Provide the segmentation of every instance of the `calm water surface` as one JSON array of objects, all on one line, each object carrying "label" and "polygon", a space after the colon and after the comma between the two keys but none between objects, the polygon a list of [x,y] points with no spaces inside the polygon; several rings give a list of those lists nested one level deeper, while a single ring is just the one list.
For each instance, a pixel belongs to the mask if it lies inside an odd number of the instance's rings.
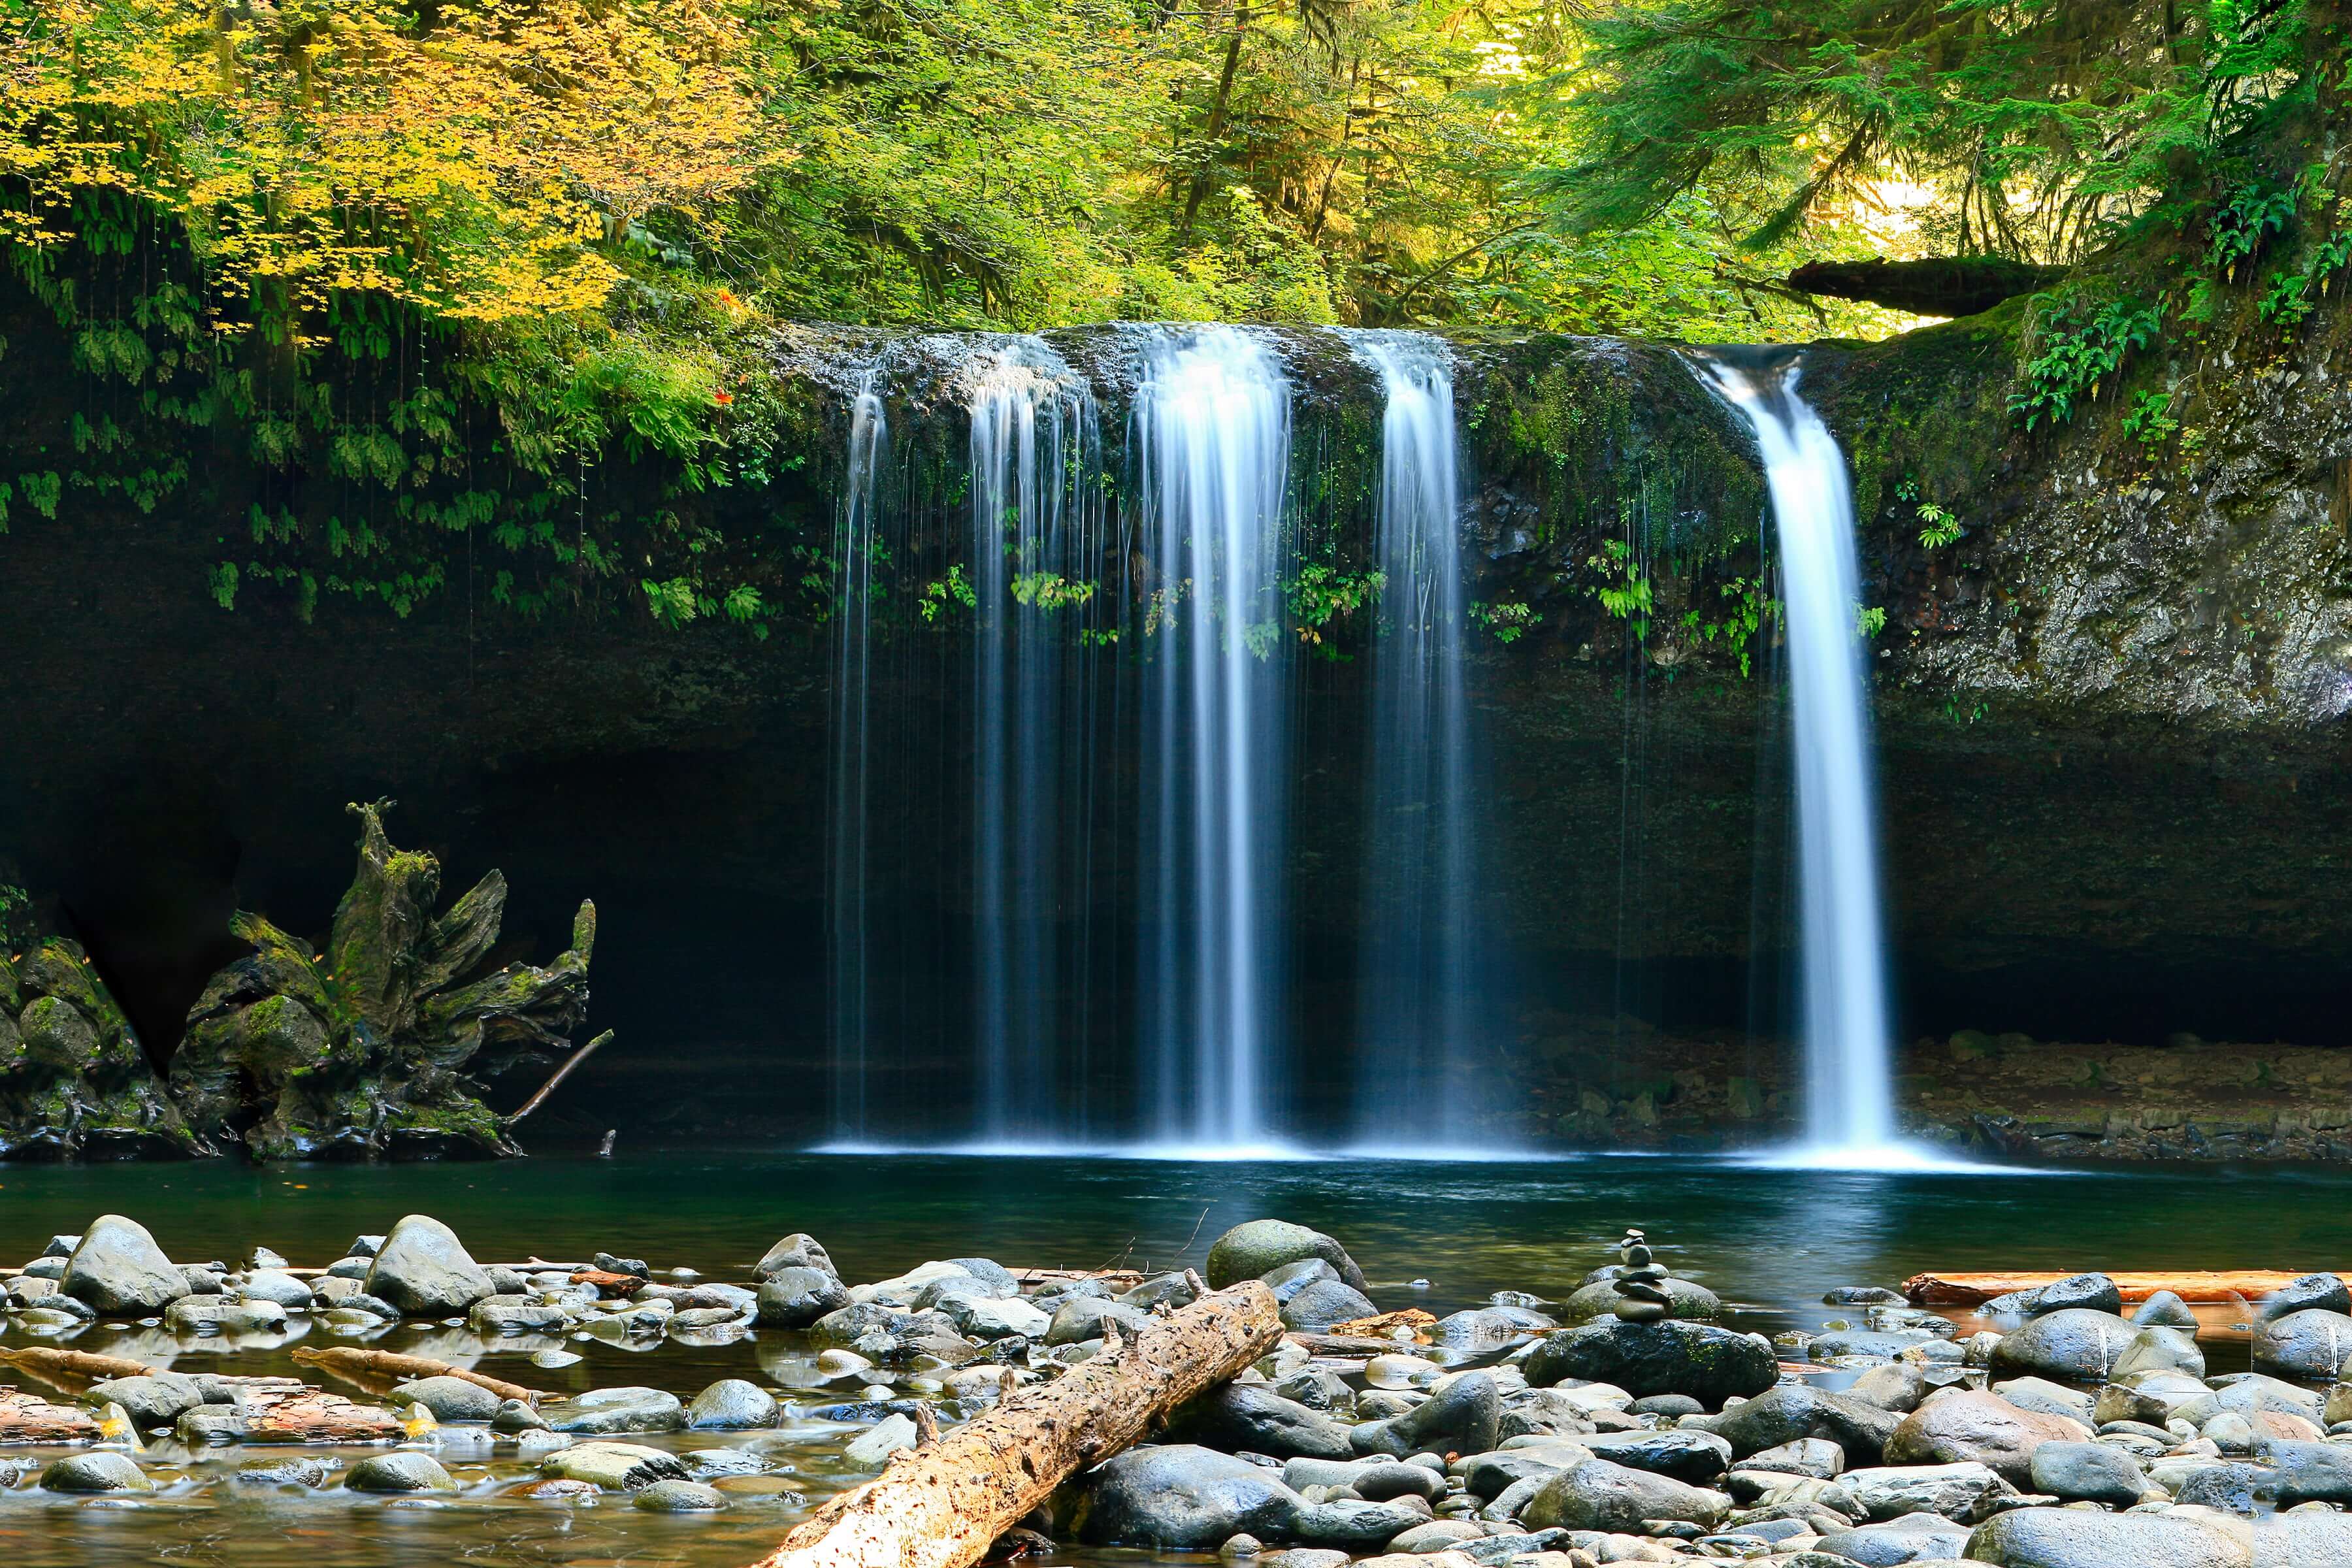
[{"label": "calm water surface", "polygon": [[[1921,1269],[2321,1268],[2340,1265],[2341,1218],[2352,1175],[2341,1170],[2140,1170],[2074,1175],[1810,1173],[1642,1158],[1465,1164],[1398,1162],[1179,1163],[1087,1156],[830,1155],[703,1150],[482,1164],[251,1168],[236,1163],[0,1168],[0,1258],[15,1263],[107,1210],[137,1217],[180,1260],[236,1259],[258,1242],[299,1263],[322,1264],[410,1211],[446,1219],[484,1261],[577,1260],[602,1249],[736,1281],[779,1235],[812,1231],[851,1280],[880,1279],[935,1257],[982,1255],[1022,1266],[1198,1265],[1215,1235],[1244,1219],[1275,1215],[1333,1232],[1366,1268],[1379,1306],[1450,1311],[1503,1288],[1564,1297],[1630,1224],[1647,1228],[1675,1271],[1712,1286],[1751,1329],[1815,1328],[1830,1314],[1819,1296],[1835,1283],[1895,1284]],[[23,1484],[0,1495],[0,1560],[16,1567],[172,1563],[367,1568],[417,1562],[711,1568],[756,1561],[817,1500],[858,1478],[841,1472],[838,1449],[859,1428],[806,1415],[859,1388],[815,1380],[807,1344],[775,1333],[710,1346],[570,1343],[582,1363],[550,1373],[526,1359],[542,1341],[480,1342],[463,1330],[405,1326],[372,1343],[458,1362],[559,1393],[615,1384],[649,1384],[688,1396],[719,1376],[742,1376],[788,1392],[802,1415],[779,1433],[653,1438],[673,1449],[751,1448],[776,1468],[717,1516],[653,1516],[614,1498],[586,1508],[501,1496],[521,1472],[509,1458],[444,1453],[466,1491],[449,1502],[399,1503],[235,1484],[236,1468],[287,1450],[150,1448],[151,1468],[176,1479],[152,1498],[114,1506],[59,1500]],[[101,1326],[60,1342],[196,1369],[248,1373],[294,1372],[289,1342],[239,1344]],[[1096,1552],[1067,1560],[1103,1565],[1143,1554]]]}]

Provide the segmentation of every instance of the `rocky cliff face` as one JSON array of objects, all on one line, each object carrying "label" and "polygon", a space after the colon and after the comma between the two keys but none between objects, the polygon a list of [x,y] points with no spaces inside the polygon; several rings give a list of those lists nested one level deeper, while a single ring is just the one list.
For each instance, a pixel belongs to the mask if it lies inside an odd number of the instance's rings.
[{"label": "rocky cliff face", "polygon": [[[619,572],[525,619],[497,604],[496,552],[479,534],[452,536],[448,586],[403,616],[255,588],[222,610],[207,576],[257,499],[331,481],[260,468],[233,433],[153,512],[69,485],[54,519],[17,505],[0,549],[0,665],[12,672],[0,781],[0,846],[86,941],[158,1056],[209,972],[231,957],[230,907],[330,913],[343,854],[341,802],[389,795],[443,859],[500,866],[533,898],[509,920],[550,958],[590,879],[605,917],[593,1021],[622,1039],[593,1069],[610,1092],[710,1121],[752,1080],[775,1089],[762,1124],[788,1133],[823,1048],[828,629],[794,602],[761,641],[720,620],[662,627]],[[2340,715],[2351,696],[2352,412],[2332,369],[2346,329],[2332,316],[2287,346],[2213,345],[2179,360],[2181,430],[2153,448],[2122,432],[2113,400],[2056,435],[2018,433],[2005,410],[2020,331],[2012,310],[1881,343],[1811,350],[1804,380],[1853,457],[1868,599],[1885,611],[1876,688],[1899,993],[1912,1033],[1980,1030],[2155,1045],[2172,1034],[2340,1045],[2346,984],[2329,960],[2352,935],[2352,811]],[[1525,616],[1483,621],[1474,682],[1492,781],[1485,916],[1510,937],[1528,1059],[1557,1016],[1625,1009],[1662,1058],[1707,1031],[1773,1058],[1788,935],[1784,731],[1769,616],[1735,637],[1738,610],[1772,594],[1760,488],[1744,435],[1663,347],[1550,339],[1459,345],[1475,502],[1465,521],[1479,604]],[[1364,661],[1301,660],[1290,864],[1302,1093],[1327,1092],[1349,1039],[1361,867]],[[964,929],[970,883],[952,854],[971,743],[964,643],[912,624],[876,696],[927,737],[887,803],[911,851],[884,902],[916,937]],[[829,545],[847,371],[883,350],[870,335],[804,333],[778,342],[796,458],[766,484],[677,504],[678,512],[788,583]],[[1376,388],[1333,337],[1283,334],[1297,392],[1294,498],[1308,541],[1343,564],[1366,559],[1379,423]],[[902,344],[892,410],[908,580],[951,560],[961,447],[951,342]],[[70,349],[12,317],[6,375],[36,392],[0,416],[0,472],[67,467],[72,417],[110,393],[62,372]],[[964,979],[950,956],[908,976],[908,1081],[954,1079]],[[1114,489],[1133,353],[1109,329],[1054,336],[1098,396]],[[1106,1029],[1121,1016],[1134,867],[1111,856],[1097,900]],[[1642,632],[1597,595],[1632,572],[1652,594]],[[1966,531],[1948,545],[1920,543],[1922,502],[1948,510]],[[1133,787],[1133,762],[1109,750],[1101,761],[1113,793]]]}]

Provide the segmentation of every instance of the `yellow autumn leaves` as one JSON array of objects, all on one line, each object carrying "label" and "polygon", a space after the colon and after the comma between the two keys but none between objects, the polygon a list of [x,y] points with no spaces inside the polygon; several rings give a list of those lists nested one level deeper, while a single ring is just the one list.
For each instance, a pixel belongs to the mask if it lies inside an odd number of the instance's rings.
[{"label": "yellow autumn leaves", "polygon": [[453,0],[418,11],[376,0],[254,0],[224,7],[200,0],[21,0],[0,12],[0,173],[13,187],[0,209],[0,242],[41,250],[82,237],[111,189],[179,222],[215,286],[215,328],[239,331],[258,320],[313,324],[334,291],[373,293],[417,304],[442,317],[485,322],[594,310],[618,275],[610,252],[646,237],[652,218],[676,241],[709,238],[729,195],[789,153],[766,138],[745,76],[740,29],[726,0]]}]

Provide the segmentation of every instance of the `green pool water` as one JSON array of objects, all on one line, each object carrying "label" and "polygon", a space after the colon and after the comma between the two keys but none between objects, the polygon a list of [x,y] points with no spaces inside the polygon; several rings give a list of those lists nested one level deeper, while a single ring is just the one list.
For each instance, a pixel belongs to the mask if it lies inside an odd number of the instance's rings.
[{"label": "green pool water", "polygon": [[[1832,1284],[1894,1284],[1924,1268],[2337,1268],[2352,1173],[2336,1170],[2140,1169],[2067,1175],[1817,1173],[1642,1158],[1455,1164],[1405,1161],[1194,1163],[1090,1156],[825,1155],[701,1149],[478,1164],[254,1168],[233,1164],[0,1167],[0,1256],[13,1266],[102,1211],[131,1215],[181,1260],[231,1259],[259,1242],[299,1263],[322,1263],[410,1211],[443,1217],[484,1261],[574,1260],[602,1249],[737,1281],[778,1235],[805,1229],[824,1241],[846,1279],[877,1279],[934,1257],[984,1255],[1013,1266],[1197,1265],[1215,1235],[1244,1219],[1276,1215],[1333,1232],[1365,1267],[1378,1306],[1450,1311],[1504,1288],[1564,1297],[1629,1224],[1648,1230],[1675,1270],[1717,1289],[1744,1328],[1813,1328],[1834,1313],[1818,1303]],[[0,1496],[0,1560],[15,1567],[160,1563],[349,1568],[428,1562],[712,1568],[756,1561],[813,1504],[850,1480],[837,1451],[855,1428],[805,1417],[773,1434],[658,1438],[674,1449],[753,1447],[777,1467],[774,1492],[708,1517],[651,1516],[617,1499],[583,1508],[500,1496],[514,1467],[449,1458],[465,1492],[437,1505],[362,1500],[335,1489],[305,1496],[239,1485],[229,1476],[268,1450],[152,1448],[152,1467],[183,1479],[126,1506],[63,1500],[23,1486]],[[373,1344],[457,1361],[553,1391],[646,1383],[688,1396],[719,1376],[786,1388],[803,1411],[856,1395],[856,1384],[809,1386],[808,1347],[773,1332],[720,1346],[572,1344],[580,1364],[542,1372],[526,1359],[534,1342],[480,1342],[464,1330],[404,1327]],[[243,1345],[100,1326],[59,1343],[227,1373],[295,1372],[289,1343]],[[1143,1554],[1091,1552],[1063,1560],[1101,1564]]]}]

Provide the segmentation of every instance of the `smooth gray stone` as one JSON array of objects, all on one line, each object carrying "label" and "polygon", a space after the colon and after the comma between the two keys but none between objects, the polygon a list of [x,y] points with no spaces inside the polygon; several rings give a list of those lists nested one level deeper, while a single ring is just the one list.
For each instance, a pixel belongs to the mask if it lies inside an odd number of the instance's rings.
[{"label": "smooth gray stone", "polygon": [[1281,1473],[1285,1484],[1298,1491],[1308,1486],[1349,1486],[1366,1500],[1384,1501],[1405,1496],[1417,1496],[1433,1504],[1446,1495],[1445,1477],[1423,1467],[1384,1458],[1342,1461],[1294,1457],[1286,1463]]},{"label": "smooth gray stone", "polygon": [[352,1491],[383,1493],[453,1492],[458,1489],[455,1481],[432,1456],[416,1450],[372,1455],[354,1463],[346,1475],[345,1488]]},{"label": "smooth gray stone", "polygon": [[1334,1277],[1313,1281],[1298,1291],[1281,1306],[1281,1318],[1286,1327],[1294,1331],[1313,1331],[1377,1314],[1377,1308],[1366,1296]]},{"label": "smooth gray stone", "polygon": [[1818,1550],[1870,1568],[1894,1568],[1916,1562],[1960,1558],[1967,1550],[1972,1529],[1933,1513],[1911,1513],[1888,1521],[1823,1535]]},{"label": "smooth gray stone", "polygon": [[142,1469],[128,1455],[112,1450],[71,1455],[55,1461],[44,1470],[39,1484],[47,1490],[72,1493],[100,1493],[151,1490],[152,1486]]},{"label": "smooth gray stone", "polygon": [[446,1422],[489,1422],[498,1413],[502,1402],[498,1394],[477,1384],[452,1376],[431,1376],[397,1386],[393,1396],[403,1408],[410,1402],[422,1404],[437,1420]]},{"label": "smooth gray stone", "polygon": [[173,1265],[144,1227],[123,1216],[107,1214],[97,1219],[80,1237],[58,1279],[61,1291],[105,1316],[140,1316],[155,1314],[191,1292],[185,1271]]},{"label": "smooth gray stone", "polygon": [[1543,1339],[1526,1358],[1521,1368],[1530,1385],[1548,1386],[1570,1379],[1612,1384],[1635,1396],[1683,1393],[1714,1408],[1733,1396],[1755,1397],[1772,1388],[1779,1375],[1777,1357],[1768,1343],[1713,1325],[1674,1320],[1640,1324],[1607,1319]]},{"label": "smooth gray stone", "polygon": [[2025,1376],[1990,1384],[1991,1391],[2020,1408],[2044,1414],[2063,1415],[2088,1426],[2094,1424],[2096,1398],[2092,1394],[2035,1376]]},{"label": "smooth gray stone", "polygon": [[1191,1305],[1196,1298],[1183,1273],[1179,1271],[1153,1276],[1115,1298],[1123,1304],[1146,1311],[1164,1301],[1174,1310]]},{"label": "smooth gray stone", "polygon": [[2158,1326],[2183,1329],[2194,1333],[2200,1325],[2195,1313],[2178,1294],[2169,1290],[2158,1290],[2145,1299],[2130,1315],[2130,1321],[2137,1326]]},{"label": "smooth gray stone", "polygon": [[1985,1303],[1979,1310],[1985,1316],[2014,1314],[2032,1318],[2064,1310],[2090,1310],[2110,1314],[2119,1314],[2122,1304],[2120,1290],[2110,1278],[2101,1273],[2086,1273],[2069,1277],[2035,1289],[2000,1297]]},{"label": "smooth gray stone", "polygon": [[1390,1453],[1400,1457],[1422,1451],[1479,1452],[1494,1448],[1499,1442],[1500,1394],[1492,1373],[1477,1371],[1456,1376],[1430,1399],[1400,1415],[1355,1426],[1347,1435],[1353,1452],[1362,1454]]},{"label": "smooth gray stone", "polygon": [[1644,1521],[1654,1520],[1682,1521],[1711,1529],[1721,1523],[1730,1509],[1730,1498],[1720,1492],[1596,1458],[1582,1462],[1547,1481],[1521,1511],[1521,1522],[1534,1529],[1594,1530],[1620,1533],[1645,1533]]},{"label": "smooth gray stone", "polygon": [[1885,1521],[1921,1510],[1971,1522],[1986,1517],[1995,1500],[2015,1495],[2015,1489],[1990,1467],[1972,1461],[1940,1464],[1874,1467],[1848,1470],[1837,1479],[1872,1521]]},{"label": "smooth gray stone", "polygon": [[1727,1439],[1706,1431],[1676,1429],[1597,1433],[1580,1440],[1595,1458],[1697,1485],[1713,1485],[1728,1469],[1732,1447]]},{"label": "smooth gray stone", "polygon": [[1202,1271],[1207,1284],[1215,1290],[1248,1279],[1258,1279],[1286,1264],[1310,1258],[1319,1258],[1338,1270],[1340,1280],[1360,1292],[1369,1289],[1363,1274],[1337,1240],[1322,1233],[1278,1220],[1265,1219],[1246,1222],[1223,1233],[1212,1246]]},{"label": "smooth gray stone", "polygon": [[2181,1515],[2118,1514],[2069,1508],[2026,1508],[2002,1513],[1980,1525],[1970,1537],[1967,1555],[1969,1561],[2000,1564],[2004,1568],[2253,1568],[2249,1532],[2224,1521]]},{"label": "smooth gray stone", "polygon": [[1308,1287],[1325,1280],[1339,1280],[1338,1271],[1322,1258],[1305,1258],[1270,1270],[1261,1278],[1278,1303],[1286,1303]]},{"label": "smooth gray stone", "polygon": [[679,1513],[719,1511],[729,1507],[726,1497],[713,1487],[696,1481],[672,1479],[656,1481],[636,1493],[633,1502],[636,1508],[655,1512]]},{"label": "smooth gray stone", "polygon": [[1997,1379],[2028,1374],[2072,1384],[2105,1383],[2116,1362],[2139,1331],[2113,1311],[2069,1307],[2043,1313],[2001,1338],[1990,1357],[1990,1374]]},{"label": "smooth gray stone", "polygon": [[1152,1322],[1148,1313],[1105,1298],[1078,1296],[1065,1302],[1054,1314],[1045,1337],[1047,1346],[1076,1343],[1103,1337],[1102,1322],[1107,1319],[1117,1322],[1123,1336],[1130,1339]]},{"label": "smooth gray stone", "polygon": [[407,1316],[441,1317],[463,1314],[477,1301],[497,1293],[488,1271],[478,1266],[450,1227],[429,1216],[413,1214],[399,1220],[371,1263],[363,1289],[365,1293],[389,1302]]},{"label": "smooth gray stone", "polygon": [[757,1385],[742,1379],[723,1379],[708,1385],[696,1395],[684,1413],[684,1426],[690,1430],[749,1430],[772,1426],[777,1424],[780,1408],[777,1400]]},{"label": "smooth gray stone", "polygon": [[1867,1404],[1804,1385],[1780,1386],[1715,1415],[1683,1418],[1678,1428],[1711,1431],[1730,1442],[1736,1459],[1810,1436],[1835,1443],[1843,1450],[1849,1463],[1876,1463],[1889,1440],[1905,1417]]},{"label": "smooth gray stone", "polygon": [[678,1430],[684,1424],[684,1408],[677,1396],[656,1389],[636,1385],[593,1390],[559,1404],[551,1404],[541,1410],[551,1431],[578,1435],[603,1435]]},{"label": "smooth gray stone", "polygon": [[257,1269],[247,1273],[236,1288],[246,1299],[267,1300],[289,1310],[310,1305],[315,1293],[314,1286],[290,1275],[274,1270]]},{"label": "smooth gray stone", "polygon": [[1844,1395],[1899,1414],[1907,1414],[1917,1409],[1928,1390],[1924,1369],[1914,1362],[1899,1362],[1870,1369],[1843,1391]]},{"label": "smooth gray stone", "polygon": [[1192,1444],[1157,1444],[1130,1448],[1111,1458],[1083,1478],[1074,1521],[1076,1538],[1090,1544],[1149,1547],[1165,1551],[1212,1551],[1240,1532],[1272,1541],[1289,1539],[1292,1521],[1304,1502],[1269,1469]]},{"label": "smooth gray stone", "polygon": [[2253,1370],[2287,1380],[2317,1382],[2336,1379],[2352,1361],[2352,1315],[2319,1307],[2290,1311],[2256,1325],[2252,1356]]},{"label": "smooth gray stone", "polygon": [[173,1425],[184,1412],[205,1402],[196,1381],[184,1374],[163,1372],[143,1376],[110,1380],[92,1385],[86,1394],[90,1404],[100,1408],[109,1404],[119,1404],[142,1434],[154,1426]]},{"label": "smooth gray stone", "polygon": [[1387,1543],[1388,1552],[1419,1555],[1450,1549],[1465,1542],[1483,1539],[1486,1533],[1482,1526],[1466,1521],[1455,1520],[1437,1520],[1408,1529]]},{"label": "smooth gray stone", "polygon": [[1355,1456],[1349,1427],[1327,1415],[1277,1394],[1262,1385],[1229,1383],[1187,1403],[1171,1415],[1166,1431],[1172,1441],[1199,1444],[1230,1452],[1255,1452],[1284,1458],[1300,1457],[1339,1461]]},{"label": "smooth gray stone", "polygon": [[2275,1439],[2261,1445],[2258,1456],[2276,1472],[2276,1504],[2283,1510],[2305,1502],[2318,1502],[2339,1506],[2352,1506],[2352,1447],[2336,1443]]},{"label": "smooth gray stone", "polygon": [[[1717,1295],[1695,1282],[1669,1276],[1654,1282],[1667,1298],[1668,1314],[1675,1319],[1710,1321],[1721,1316],[1721,1304]],[[1621,1297],[1615,1287],[1617,1276],[1582,1285],[1561,1306],[1561,1315],[1570,1322],[1586,1322],[1612,1316]]]},{"label": "smooth gray stone", "polygon": [[1750,1455],[1740,1460],[1740,1468],[1750,1473],[1764,1472],[1802,1476],[1823,1479],[1832,1479],[1845,1468],[1845,1453],[1835,1442],[1808,1436]]},{"label": "smooth gray stone", "polygon": [[838,1274],[825,1249],[812,1237],[804,1233],[793,1233],[784,1237],[768,1249],[755,1266],[754,1279],[763,1282],[788,1268],[810,1268],[838,1279]]},{"label": "smooth gray stone", "polygon": [[2089,1500],[2121,1509],[2136,1505],[2151,1488],[2143,1467],[2134,1456],[2113,1443],[2088,1441],[2053,1441],[2034,1448],[2030,1462],[2030,1489],[2067,1500]]},{"label": "smooth gray stone", "polygon": [[826,1270],[802,1265],[786,1265],[765,1276],[757,1294],[756,1316],[760,1325],[792,1330],[807,1329],[823,1318],[849,1306],[849,1294],[840,1280]]},{"label": "smooth gray stone", "polygon": [[1448,1468],[1462,1478],[1468,1494],[1486,1501],[1496,1500],[1516,1484],[1528,1479],[1546,1480],[1592,1456],[1580,1440],[1470,1454],[1454,1462]]},{"label": "smooth gray stone", "polygon": [[2341,1313],[2352,1313],[2352,1290],[2348,1290],[2342,1278],[2333,1273],[2312,1273],[2299,1278],[2263,1297],[2258,1304],[2258,1319],[2270,1322],[2294,1311],[2317,1309]]}]

